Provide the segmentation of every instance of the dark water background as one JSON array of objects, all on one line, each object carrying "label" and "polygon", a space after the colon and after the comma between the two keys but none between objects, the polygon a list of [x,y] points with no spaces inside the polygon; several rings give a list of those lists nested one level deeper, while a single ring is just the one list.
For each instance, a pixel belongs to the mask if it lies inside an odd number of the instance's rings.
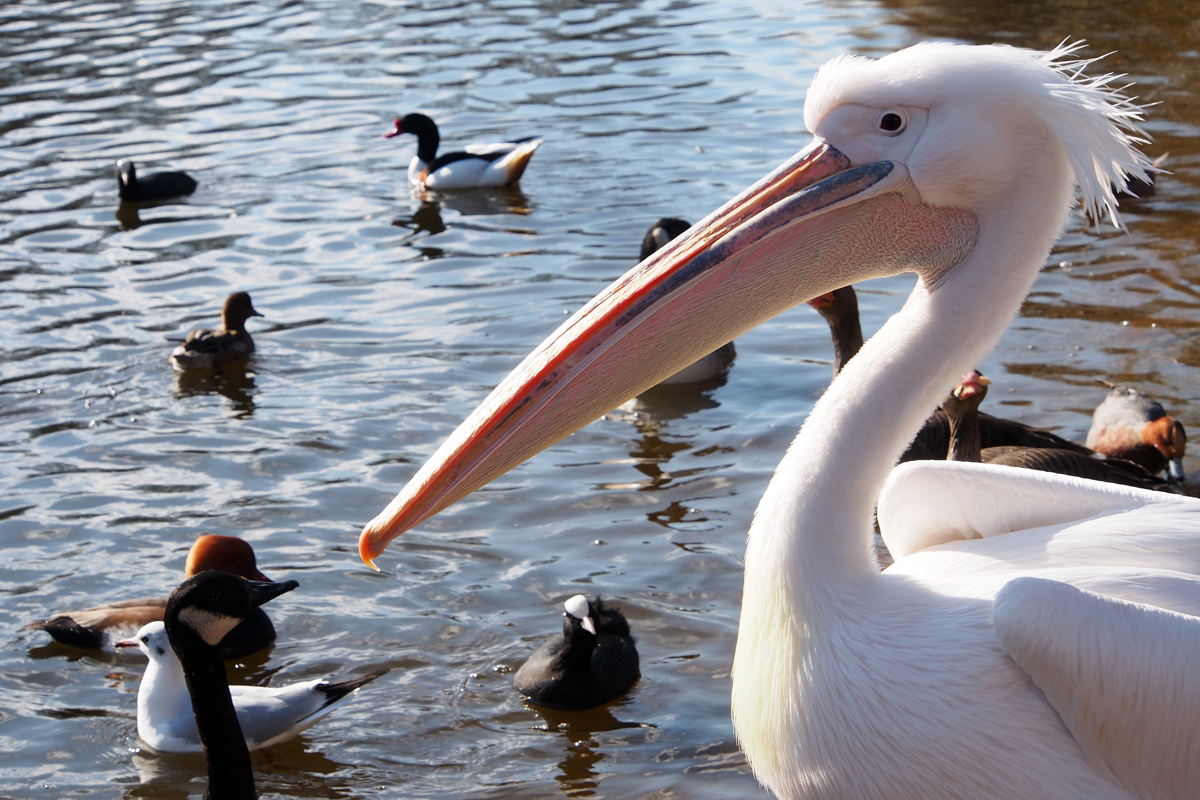
[{"label": "dark water background", "polygon": [[[134,708],[140,662],[73,652],[19,626],[52,611],[167,591],[180,579],[186,548],[204,531],[251,539],[269,576],[299,579],[301,589],[271,604],[280,644],[236,670],[245,682],[283,682],[390,665],[394,671],[301,738],[254,758],[263,795],[297,797],[762,797],[736,746],[728,716],[730,666],[739,608],[744,531],[774,465],[830,376],[829,336],[817,314],[802,306],[738,340],[739,357],[726,385],[607,416],[391,546],[376,576],[357,561],[356,534],[495,383],[568,314],[633,263],[644,228],[662,214],[699,218],[807,143],[801,111],[806,86],[820,63],[845,50],[877,55],[928,38],[1047,47],[1080,36],[1151,103],[1149,154],[1171,153],[1156,199],[1128,204],[1127,235],[1073,221],[1016,322],[982,369],[994,379],[991,409],[1083,439],[1103,379],[1127,381],[1156,395],[1194,431],[1199,430],[1200,358],[1200,143],[1200,14],[1195,3],[1093,2],[437,2],[67,2],[11,3],[0,8],[0,312],[0,629],[0,797],[187,797],[203,792],[201,759],[138,753]],[[542,715],[510,691],[511,670],[560,622],[560,600],[579,591],[616,598],[636,628],[644,678],[626,700],[598,713]],[[448,144],[537,134],[546,138],[518,190],[411,198],[402,178],[415,141],[379,139],[393,116],[416,109],[436,117]],[[260,350],[244,369],[196,379],[171,373],[166,337],[215,320],[224,296],[247,289],[266,318],[249,323]],[[128,156],[143,169],[184,168],[202,181],[189,200],[117,217],[114,161]],[[911,276],[864,285],[860,297],[868,335],[903,302]]]}]

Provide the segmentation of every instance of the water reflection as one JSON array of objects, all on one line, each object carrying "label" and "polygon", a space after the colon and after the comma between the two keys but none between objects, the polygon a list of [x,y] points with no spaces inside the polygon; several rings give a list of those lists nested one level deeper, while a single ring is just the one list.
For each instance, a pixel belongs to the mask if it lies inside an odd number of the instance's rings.
[{"label": "water reflection", "polygon": [[[331,780],[330,776],[350,766],[333,760],[322,753],[306,749],[304,737],[300,736],[251,754],[256,782],[261,793],[292,797],[342,797],[354,795],[352,774]],[[198,784],[206,782],[207,769],[203,755],[198,753],[167,753],[138,748],[131,753],[132,764],[137,771],[139,784],[127,788],[124,798],[154,798],[158,800],[183,799],[194,793]]]},{"label": "water reflection", "polygon": [[446,226],[442,219],[439,204],[424,199],[420,204],[411,214],[406,216],[402,215],[395,218],[391,224],[410,229],[412,237],[424,232],[432,236],[441,233],[446,230]]},{"label": "water reflection", "polygon": [[[518,186],[487,187],[448,192],[414,189],[411,196],[420,204],[408,214],[396,216],[391,224],[409,229],[414,237],[422,233],[433,236],[445,231],[448,227],[442,217],[442,208],[456,212],[461,216],[495,216],[508,214],[524,216],[529,214],[532,206],[529,199]],[[515,232],[524,234],[528,231],[521,230]]]},{"label": "water reflection", "polygon": [[560,790],[569,797],[586,797],[594,795],[598,784],[598,776],[594,768],[604,757],[600,743],[595,737],[595,733],[632,728],[655,727],[644,723],[624,722],[614,718],[610,705],[583,711],[562,711],[526,704],[527,708],[538,714],[545,721],[544,729],[549,732],[561,732],[566,739],[565,755],[557,765],[561,773],[556,777]]},{"label": "water reflection", "polygon": [[183,399],[191,396],[217,393],[230,400],[231,417],[237,419],[249,419],[257,409],[252,396],[256,388],[255,373],[250,369],[251,359],[243,361],[208,370],[192,370],[175,373],[177,384],[175,399]]}]

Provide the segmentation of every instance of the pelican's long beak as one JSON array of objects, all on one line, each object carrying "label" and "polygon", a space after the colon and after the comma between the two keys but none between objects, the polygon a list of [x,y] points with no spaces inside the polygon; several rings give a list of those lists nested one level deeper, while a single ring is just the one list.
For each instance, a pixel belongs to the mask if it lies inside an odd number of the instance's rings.
[{"label": "pelican's long beak", "polygon": [[[818,140],[626,274],[583,307],[522,362],[460,426],[381,514],[363,528],[359,554],[369,566],[393,539],[547,447],[756,325],[799,303],[858,280],[895,272],[897,254],[892,252],[885,269],[875,262],[890,240],[911,249],[913,209],[924,209],[903,165],[888,160],[857,166],[833,146]],[[936,233],[938,215],[916,213],[920,233]]]}]

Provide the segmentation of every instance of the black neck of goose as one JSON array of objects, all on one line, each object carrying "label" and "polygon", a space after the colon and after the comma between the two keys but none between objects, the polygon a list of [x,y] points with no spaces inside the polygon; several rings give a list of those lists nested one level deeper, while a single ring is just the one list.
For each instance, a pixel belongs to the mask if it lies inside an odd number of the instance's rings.
[{"label": "black neck of goose", "polygon": [[835,376],[842,370],[847,362],[856,355],[863,345],[863,335],[855,307],[855,313],[850,320],[842,316],[833,317],[829,321],[834,350],[834,372]]},{"label": "black neck of goose", "polygon": [[224,664],[216,650],[186,628],[175,633],[186,654],[181,660],[192,703],[200,740],[204,750],[208,771],[209,785],[205,800],[256,800],[257,796],[248,748],[240,727],[230,692]]},{"label": "black neck of goose", "polygon": [[952,461],[978,463],[982,461],[978,417],[978,404],[963,403],[952,399],[942,406],[948,418],[950,439],[947,456],[947,460]]}]

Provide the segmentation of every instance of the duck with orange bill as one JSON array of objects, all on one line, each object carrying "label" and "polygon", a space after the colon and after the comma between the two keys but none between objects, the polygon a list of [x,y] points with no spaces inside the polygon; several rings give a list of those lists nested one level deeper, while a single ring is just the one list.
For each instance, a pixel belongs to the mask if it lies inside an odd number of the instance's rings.
[{"label": "duck with orange bill", "polygon": [[[124,600],[79,610],[56,613],[47,619],[28,623],[24,628],[43,630],[59,643],[86,649],[110,649],[119,640],[132,635],[148,623],[162,620],[167,597]],[[185,576],[189,578],[204,571],[217,570],[229,572],[249,580],[270,582],[269,578],[258,570],[254,552],[250,544],[238,537],[210,534],[198,537],[189,552],[185,565]],[[222,641],[220,649],[224,659],[242,658],[275,642],[276,633],[272,622],[261,609],[256,609]]]},{"label": "duck with orange bill", "polygon": [[[505,378],[360,535],[360,554],[371,564],[395,537],[685,365],[791,306],[860,280],[911,271],[918,277],[908,301],[844,368],[815,406],[769,482],[749,530],[741,618],[732,675],[732,715],[740,744],[757,778],[779,798],[926,800],[930,798],[1119,800],[1200,796],[1200,559],[1200,500],[1017,468],[941,461],[892,465],[961,375],[984,359],[1007,328],[1070,216],[1078,187],[1086,211],[1120,224],[1114,189],[1151,166],[1139,150],[1141,109],[1118,90],[1115,75],[1090,76],[1078,42],[1043,53],[1014,47],[925,43],[876,59],[843,55],[820,68],[803,107],[812,144],[695,226],[686,239],[644,261],[581,308]],[[872,546],[872,516],[878,502],[880,529],[897,562],[881,573]]]},{"label": "duck with orange bill", "polygon": [[383,138],[392,138],[406,133],[417,136],[418,148],[408,168],[409,184],[437,190],[450,190],[511,185],[519,181],[533,155],[543,140],[535,137],[527,137],[499,143],[465,145],[463,150],[439,153],[440,133],[434,121],[424,114],[411,113],[395,120],[393,130],[382,134]]}]

